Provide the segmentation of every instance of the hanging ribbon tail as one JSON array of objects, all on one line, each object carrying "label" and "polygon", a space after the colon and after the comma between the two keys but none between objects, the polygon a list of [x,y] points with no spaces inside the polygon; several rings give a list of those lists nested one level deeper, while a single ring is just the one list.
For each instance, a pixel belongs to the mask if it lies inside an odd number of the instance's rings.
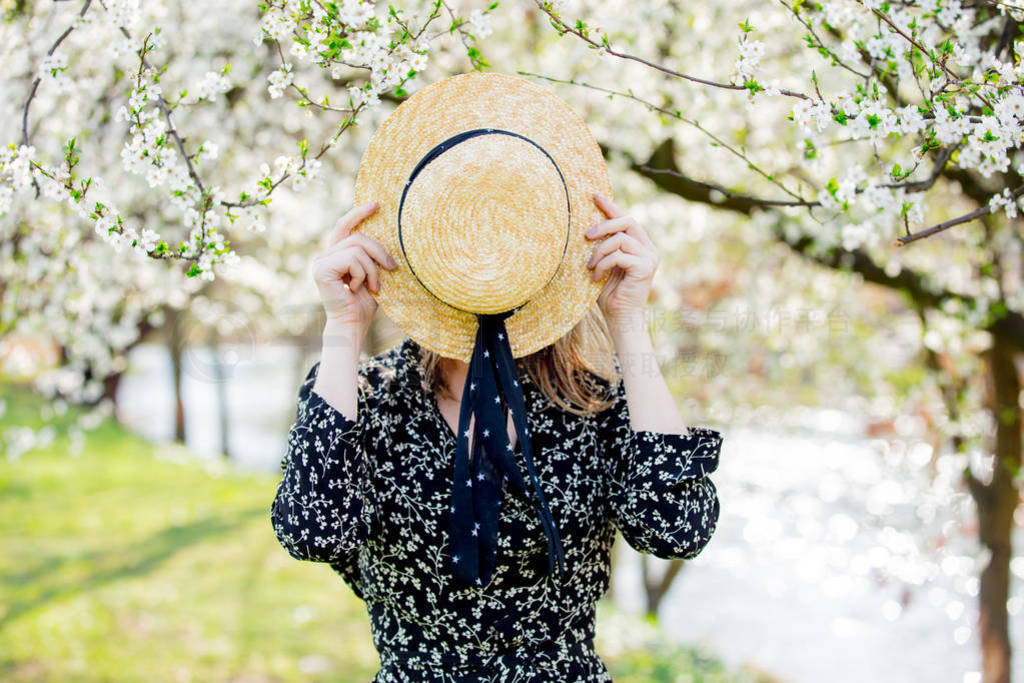
[{"label": "hanging ribbon tail", "polygon": [[549,574],[553,574],[557,565],[559,578],[564,578],[565,565],[563,548],[554,518],[544,497],[533,462],[532,442],[529,432],[525,402],[504,322],[504,317],[494,320],[495,333],[484,338],[490,343],[501,386],[505,388],[505,396],[511,412],[523,458],[532,481],[535,494],[534,504],[544,527],[548,543]]},{"label": "hanging ribbon tail", "polygon": [[[496,561],[498,526],[503,477],[507,476],[515,490],[531,500],[538,511],[547,540],[550,574],[558,568],[560,577],[564,577],[564,556],[556,524],[545,500],[532,461],[532,447],[527,425],[525,404],[504,322],[515,310],[502,313],[478,315],[478,330],[462,400],[454,466],[450,529],[453,576],[462,583],[479,586],[487,585],[492,577]],[[502,393],[511,413],[525,462],[533,484],[533,492],[529,490],[515,461],[514,450],[508,436],[502,402]],[[471,418],[475,418],[471,451],[469,440]]]},{"label": "hanging ribbon tail", "polygon": [[[491,454],[505,447],[499,439],[503,436],[507,445],[508,439],[497,391],[497,378],[485,338],[487,327],[480,324],[462,399],[452,497],[453,502],[450,526],[453,572],[457,580],[467,585],[484,586],[489,583],[496,565],[498,525],[502,488],[501,470],[494,464]],[[471,417],[473,437],[471,450],[469,437]]]},{"label": "hanging ribbon tail", "polygon": [[478,544],[472,532],[476,524],[476,514],[474,502],[469,446],[469,426],[473,411],[472,397],[475,387],[482,381],[482,333],[479,329],[461,402],[453,476],[449,527],[452,574],[458,582],[475,585],[480,577]]},{"label": "hanging ribbon tail", "polygon": [[484,454],[484,440],[480,423],[476,424],[472,461],[472,470],[474,474],[474,509],[477,522],[470,534],[475,534],[479,559],[479,578],[478,585],[486,585],[490,582],[496,563],[498,528],[498,520],[501,502],[501,475],[489,457]]}]

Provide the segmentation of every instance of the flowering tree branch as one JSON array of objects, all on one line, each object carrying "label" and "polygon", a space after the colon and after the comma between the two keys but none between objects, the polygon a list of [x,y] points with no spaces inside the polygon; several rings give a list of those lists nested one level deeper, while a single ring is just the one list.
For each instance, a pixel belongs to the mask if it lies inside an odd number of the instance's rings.
[{"label": "flowering tree branch", "polygon": [[[28,129],[29,112],[32,102],[35,97],[42,79],[42,75],[37,75],[33,81],[24,105],[22,113],[22,140],[21,144],[26,147],[30,145],[30,141]],[[71,33],[74,29],[76,25],[72,24],[63,31],[50,47],[47,52],[47,58],[52,58],[54,53],[61,44]],[[79,18],[84,17],[91,4],[92,0],[85,0],[79,14]],[[39,197],[40,189],[37,181],[33,177],[32,182],[35,189],[35,197]]]},{"label": "flowering tree branch", "polygon": [[[726,189],[719,183],[682,177],[690,185],[704,184],[733,201],[771,206],[793,205],[824,209],[832,220],[853,220],[853,200],[859,197],[875,224],[879,207],[902,225],[904,234],[892,239],[892,246],[902,246],[939,233],[1000,209],[1013,219],[1024,198],[1005,184],[1001,191],[987,190],[981,208],[913,231],[910,224],[923,220],[926,193],[943,177],[952,177],[957,170],[989,177],[1009,169],[1009,152],[1021,144],[1024,113],[1024,68],[987,60],[984,71],[960,75],[950,67],[950,61],[969,59],[967,41],[954,26],[953,14],[936,13],[942,33],[924,31],[926,17],[914,6],[885,4],[872,0],[852,0],[878,22],[874,35],[849,42],[844,26],[854,35],[863,35],[868,22],[839,4],[822,9],[799,3],[779,2],[806,32],[805,45],[858,79],[851,92],[823,93],[816,73],[811,73],[814,96],[759,83],[753,74],[761,54],[760,43],[749,38],[755,27],[742,21],[737,71],[743,79],[743,85],[700,79],[649,59],[611,48],[607,35],[578,18],[574,24],[561,16],[554,2],[535,1],[559,35],[570,35],[603,55],[635,62],[662,75],[718,89],[747,91],[751,107],[773,94],[799,98],[788,117],[799,127],[804,159],[816,159],[821,148],[821,133],[827,129],[846,134],[840,142],[865,142],[883,179],[872,180],[859,164],[848,166],[847,177],[822,179],[812,200],[786,188],[781,176],[752,162],[745,153],[670,105],[659,106],[630,90],[623,92],[583,82],[539,76],[555,82],[571,83],[635,101],[660,115],[699,128],[717,147],[744,161],[747,169],[783,190],[792,200],[759,199],[749,193]],[[897,147],[890,140],[915,139],[909,164],[893,161]],[[899,85],[910,79],[923,96],[919,103],[906,104]],[[933,168],[927,178],[914,178],[920,163],[931,155]],[[1008,46],[1005,27],[996,46],[996,55]],[[1011,187],[1024,183],[1023,163],[1012,171],[1019,181]],[[647,168],[647,172],[673,174],[672,170]],[[867,70],[854,64],[853,60],[865,62]],[[825,34],[838,42],[830,45]]]},{"label": "flowering tree branch", "polygon": [[[579,20],[575,25],[570,25],[556,11],[552,2],[544,0],[535,0],[537,7],[548,17],[551,24],[560,35],[572,34],[600,53],[636,62],[670,76],[699,84],[726,90],[744,91],[749,89],[748,85],[740,85],[710,80],[684,73],[647,59],[612,48],[606,34],[601,33],[601,40],[595,40],[590,34],[598,31]],[[783,95],[803,99],[810,99],[805,94],[784,89],[777,92]]]}]

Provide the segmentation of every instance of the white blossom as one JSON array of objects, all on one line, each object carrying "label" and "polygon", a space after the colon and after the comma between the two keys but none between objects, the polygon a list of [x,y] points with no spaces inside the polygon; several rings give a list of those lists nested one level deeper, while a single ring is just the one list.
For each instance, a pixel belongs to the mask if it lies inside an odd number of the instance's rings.
[{"label": "white blossom", "polygon": [[227,77],[219,72],[208,71],[201,82],[196,86],[196,92],[198,99],[212,99],[217,95],[225,92],[230,89],[231,85]]},{"label": "white blossom", "polygon": [[292,66],[290,63],[285,63],[277,70],[271,73],[268,77],[269,84],[268,90],[272,98],[279,98],[283,95],[285,88],[291,84],[293,79]]}]

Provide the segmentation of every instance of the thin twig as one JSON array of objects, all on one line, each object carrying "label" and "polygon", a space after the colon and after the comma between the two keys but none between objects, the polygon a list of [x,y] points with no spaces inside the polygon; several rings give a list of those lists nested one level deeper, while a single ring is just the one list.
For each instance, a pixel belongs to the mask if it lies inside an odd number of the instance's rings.
[{"label": "thin twig", "polygon": [[[605,44],[599,43],[578,29],[567,24],[558,15],[553,12],[544,0],[535,0],[536,4],[541,11],[545,13],[556,26],[559,33],[570,33],[576,36],[594,48],[616,57],[637,62],[668,75],[696,83],[722,89],[738,91],[748,91],[748,86],[713,81],[683,73],[632,54],[620,52]],[[778,89],[777,92],[782,95],[802,99],[812,99],[805,94],[785,89]]]},{"label": "thin twig", "polygon": [[525,71],[518,71],[517,73],[559,83],[576,85],[613,95],[620,96],[640,103],[655,111],[665,114],[690,125],[702,132],[717,144],[746,163],[750,169],[778,187],[784,192],[798,201],[800,205],[804,205],[805,200],[798,194],[789,189],[772,175],[759,167],[742,152],[738,150],[696,121],[687,118],[677,111],[668,110],[631,93],[614,90],[572,79],[564,80]]},{"label": "thin twig", "polygon": [[830,57],[834,60],[836,64],[864,80],[868,80],[871,76],[862,73],[851,66],[847,65],[833,50],[826,45],[822,39],[818,36],[810,22],[801,17],[798,12],[784,0],[779,0],[782,5],[793,14],[793,15],[807,30],[820,47],[827,52]]},{"label": "thin twig", "polygon": [[[933,235],[958,225],[972,221],[987,214],[992,213],[994,209],[989,203],[973,211],[958,217],[919,231],[912,234],[897,238],[893,243],[893,246],[898,247],[903,246],[907,244]],[[1024,194],[1024,185],[1010,193],[1009,199],[1012,201]]]}]

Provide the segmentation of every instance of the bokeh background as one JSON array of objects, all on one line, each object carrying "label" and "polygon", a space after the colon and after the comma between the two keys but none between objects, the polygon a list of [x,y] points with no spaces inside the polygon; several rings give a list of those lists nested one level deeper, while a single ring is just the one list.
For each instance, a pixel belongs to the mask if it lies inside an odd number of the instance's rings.
[{"label": "bokeh background", "polygon": [[[369,680],[378,667],[364,607],[329,567],[293,560],[275,540],[268,515],[301,380],[318,356],[323,319],[309,266],[337,218],[350,208],[359,158],[376,125],[409,94],[440,77],[476,68],[517,75],[553,89],[584,117],[607,158],[617,200],[649,233],[662,255],[647,318],[663,373],[687,423],[718,428],[726,437],[715,479],[723,509],[715,536],[699,557],[686,561],[642,556],[617,539],[612,589],[598,608],[598,647],[617,681],[1000,682],[1024,676],[1012,649],[1024,631],[1021,482],[1022,226],[1016,210],[1022,187],[1020,11],[1005,3],[745,2],[354,2],[28,2],[2,1],[0,132],[7,147],[0,158],[0,625],[0,677],[4,680]],[[379,310],[363,352],[372,356],[401,341],[402,333]]]}]

